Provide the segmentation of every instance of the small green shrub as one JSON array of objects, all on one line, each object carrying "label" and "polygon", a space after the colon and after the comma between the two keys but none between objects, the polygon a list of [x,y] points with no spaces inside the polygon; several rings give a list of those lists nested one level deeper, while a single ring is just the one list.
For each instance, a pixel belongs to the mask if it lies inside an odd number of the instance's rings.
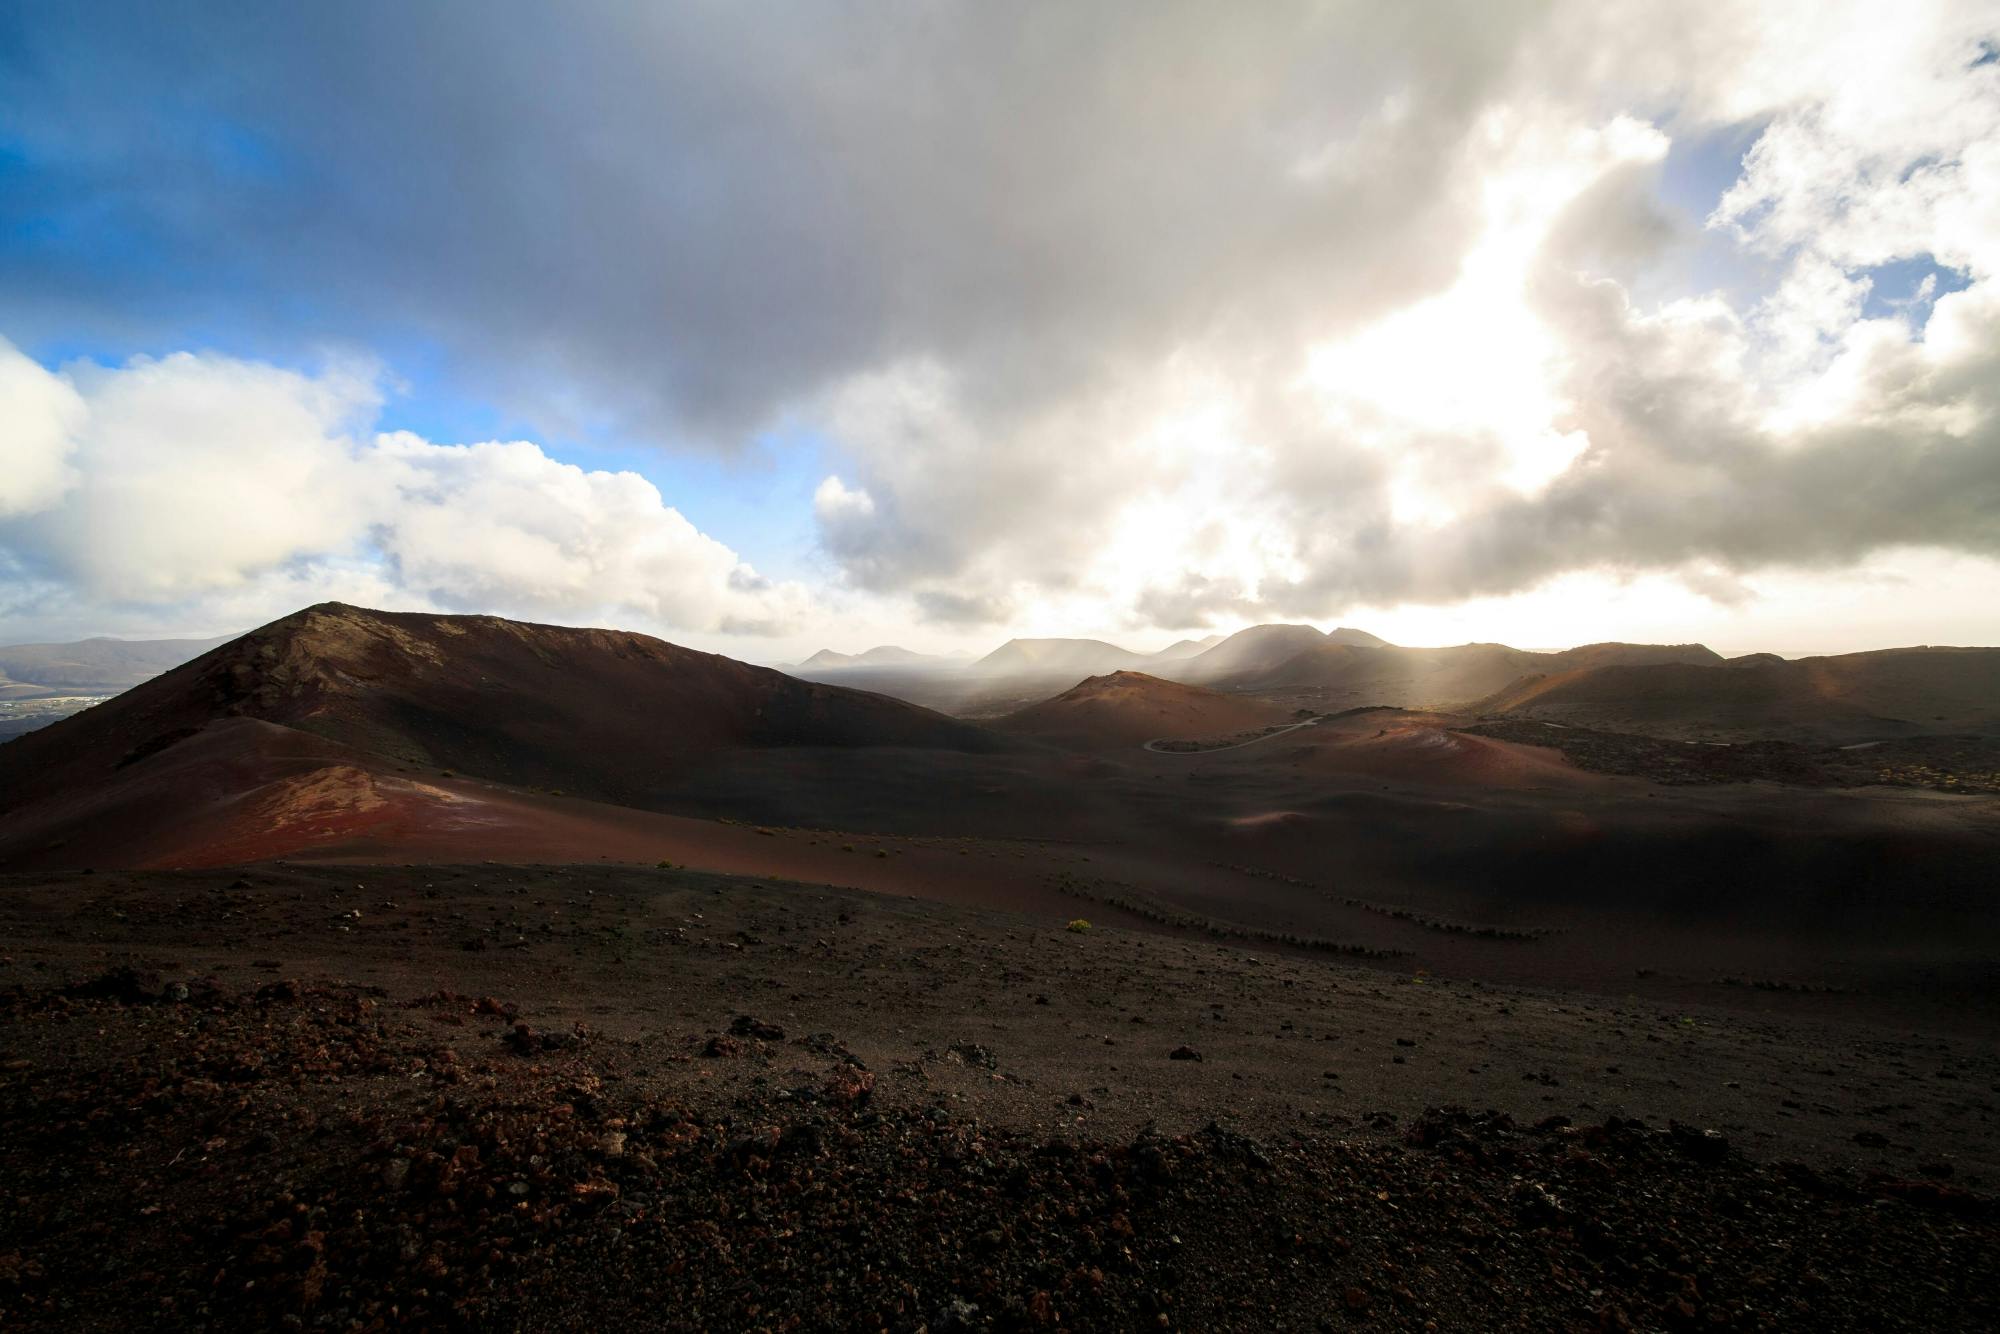
[{"label": "small green shrub", "polygon": [[1077,918],[1068,922],[1066,928],[1069,932],[1080,933],[1089,933],[1092,929],[1092,925],[1087,919]]}]

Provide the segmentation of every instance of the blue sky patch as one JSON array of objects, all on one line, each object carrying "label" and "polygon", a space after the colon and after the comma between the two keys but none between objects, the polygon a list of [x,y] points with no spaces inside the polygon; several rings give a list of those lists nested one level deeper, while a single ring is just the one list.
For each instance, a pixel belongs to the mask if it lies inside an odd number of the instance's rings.
[{"label": "blue sky patch", "polygon": [[1863,307],[1863,318],[1878,319],[1904,314],[1912,325],[1920,329],[1937,297],[1963,289],[1970,285],[1970,277],[1964,272],[1940,265],[1929,254],[1898,260],[1866,270],[1863,275],[1871,280],[1872,285]]}]

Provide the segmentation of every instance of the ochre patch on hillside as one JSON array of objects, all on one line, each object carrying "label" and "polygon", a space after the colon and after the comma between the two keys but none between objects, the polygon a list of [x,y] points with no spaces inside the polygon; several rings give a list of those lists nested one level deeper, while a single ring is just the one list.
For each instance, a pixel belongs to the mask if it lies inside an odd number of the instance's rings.
[{"label": "ochre patch on hillside", "polygon": [[1288,711],[1267,701],[1225,694],[1132,671],[1120,671],[1087,679],[1065,693],[996,721],[995,728],[1076,749],[1090,749],[1135,746],[1154,739],[1192,740],[1230,736],[1286,721]]}]

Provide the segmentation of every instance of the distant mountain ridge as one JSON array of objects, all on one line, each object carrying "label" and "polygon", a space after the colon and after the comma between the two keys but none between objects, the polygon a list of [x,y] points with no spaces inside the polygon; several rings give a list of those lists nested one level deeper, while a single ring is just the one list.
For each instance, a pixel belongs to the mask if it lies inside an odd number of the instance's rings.
[{"label": "distant mountain ridge", "polygon": [[858,654],[847,654],[828,649],[820,650],[799,665],[800,669],[836,670],[863,667],[888,667],[934,665],[943,666],[952,664],[955,660],[941,655],[927,654],[889,645],[873,647]]},{"label": "distant mountain ridge", "polygon": [[1139,673],[1232,696],[1263,696],[1292,705],[1331,710],[1375,704],[1481,715],[1514,714],[1613,730],[1651,731],[1670,736],[1721,734],[1809,739],[1884,737],[1939,730],[2000,731],[2000,649],[1921,647],[1791,660],[1765,653],[1726,659],[1706,645],[1597,642],[1554,651],[1531,651],[1497,643],[1405,648],[1350,626],[1323,633],[1310,625],[1275,623],[1246,628],[1199,649],[1189,640],[1147,657],[1098,640],[1015,640],[988,655],[973,670],[1056,683],[1065,673],[1092,679]]},{"label": "distant mountain ridge", "polygon": [[123,689],[172,669],[228,641],[232,636],[203,639],[128,640],[99,636],[71,642],[0,646],[0,679],[27,684],[95,689]]},{"label": "distant mountain ridge", "polygon": [[1079,678],[1127,670],[1145,670],[1176,680],[1209,681],[1253,670],[1270,669],[1304,648],[1333,644],[1389,648],[1387,642],[1365,631],[1343,626],[1325,634],[1310,625],[1275,624],[1250,627],[1226,636],[1218,632],[1198,639],[1187,637],[1155,652],[1145,654],[1099,638],[1015,637],[969,663],[954,657],[917,653],[894,646],[881,646],[856,655],[824,648],[798,664],[779,668],[810,677],[865,669],[882,672],[960,672],[976,678],[1053,678],[1074,673]]},{"label": "distant mountain ridge", "polygon": [[1155,663],[1169,662],[1193,657],[1220,643],[1225,637],[1219,633],[1210,635],[1198,640],[1185,638],[1147,656]]},{"label": "distant mountain ridge", "polygon": [[1018,638],[1009,641],[972,664],[968,671],[984,674],[1053,674],[1074,672],[1095,675],[1137,666],[1146,661],[1145,656],[1100,640],[1053,638],[1040,639]]},{"label": "distant mountain ridge", "polygon": [[[1731,734],[1812,740],[1864,739],[1944,731],[2000,733],[2000,648],[1919,647],[1789,660],[1768,653],[1726,659],[1705,645],[1598,642],[1545,653],[1489,643],[1406,649],[1348,627],[1324,634],[1309,625],[1271,624],[1245,628],[1198,652],[1131,663],[1132,655],[1097,641],[1015,641],[1019,661],[1100,665],[1082,685],[1103,694],[1102,682],[1146,672],[1154,697],[1148,707],[1160,708],[1160,678],[1232,697],[1258,697],[1324,710],[1380,704],[1479,715],[1515,715],[1615,731],[1646,732],[1675,737]],[[1059,714],[1081,716],[1078,699],[1057,710],[1061,695],[1011,716],[1009,731]]]},{"label": "distant mountain ridge", "polygon": [[1222,643],[1225,636],[1216,633],[1201,639],[1184,639],[1153,653],[1139,653],[1099,639],[1021,638],[1011,640],[974,661],[951,655],[924,654],[893,646],[880,646],[855,655],[824,648],[794,666],[782,669],[805,674],[869,669],[878,670],[947,671],[962,670],[973,675],[1050,675],[1073,671],[1115,671],[1136,665],[1169,663],[1191,659]]}]

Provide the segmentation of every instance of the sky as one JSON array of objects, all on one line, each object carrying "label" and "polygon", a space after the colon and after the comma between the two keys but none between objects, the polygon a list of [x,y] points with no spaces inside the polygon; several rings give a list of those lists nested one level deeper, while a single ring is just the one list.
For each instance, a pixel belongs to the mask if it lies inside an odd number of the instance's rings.
[{"label": "sky", "polygon": [[1401,643],[1655,641],[1801,654],[1917,643],[2000,644],[2000,4],[1729,3],[891,4],[118,4],[0,5],[0,641],[238,632],[319,600],[628,627],[752,661],[795,661],[821,647],[983,651],[1013,635],[1100,636],[1138,649],[1269,620],[1358,625]]}]

